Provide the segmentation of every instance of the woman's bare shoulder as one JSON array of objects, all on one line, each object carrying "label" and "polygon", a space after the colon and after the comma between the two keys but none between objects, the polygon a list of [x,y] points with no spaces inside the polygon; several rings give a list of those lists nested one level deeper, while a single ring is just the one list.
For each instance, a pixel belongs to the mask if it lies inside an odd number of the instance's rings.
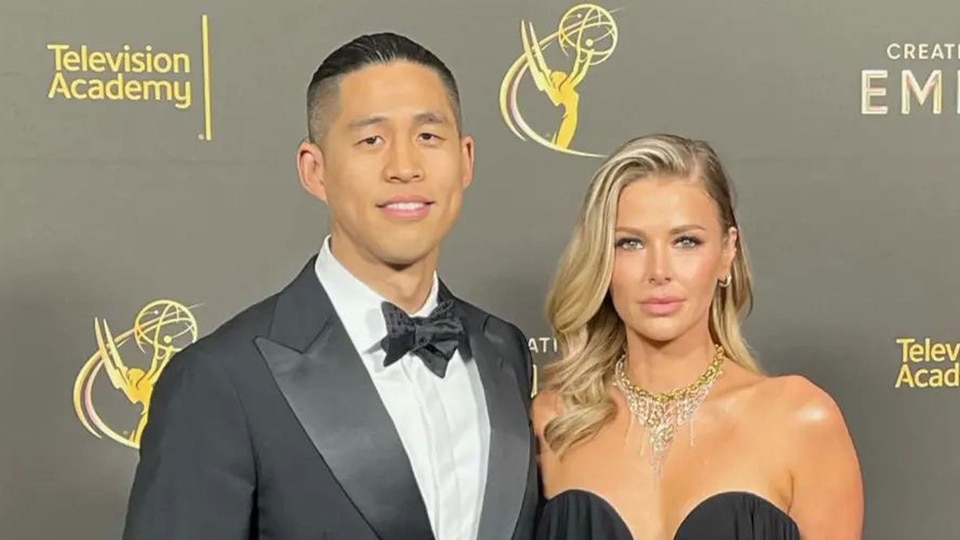
[{"label": "woman's bare shoulder", "polygon": [[763,402],[762,411],[775,416],[776,424],[806,442],[815,444],[819,438],[841,435],[846,435],[847,430],[841,409],[834,398],[824,389],[802,375],[785,375],[764,378],[758,386],[757,398]]}]

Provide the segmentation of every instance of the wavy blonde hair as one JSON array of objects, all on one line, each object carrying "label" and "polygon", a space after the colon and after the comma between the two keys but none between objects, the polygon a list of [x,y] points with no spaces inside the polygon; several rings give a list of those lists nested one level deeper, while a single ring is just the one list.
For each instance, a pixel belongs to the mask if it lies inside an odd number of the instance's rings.
[{"label": "wavy blonde hair", "polygon": [[[594,175],[582,205],[573,235],[562,256],[548,294],[547,313],[562,356],[544,369],[543,389],[555,391],[562,403],[561,412],[545,426],[544,437],[551,449],[560,456],[573,445],[592,436],[615,415],[615,404],[606,390],[613,378],[614,366],[626,344],[624,324],[615,310],[609,295],[614,259],[615,225],[620,194],[628,184],[652,176],[697,178],[717,205],[724,230],[738,226],[734,211],[734,193],[725,171],[713,149],[705,142],[667,134],[654,134],[630,140],[614,151],[601,165]],[[712,338],[724,347],[730,360],[755,372],[761,371],[740,331],[740,320],[752,310],[752,281],[741,234],[738,233],[729,286],[716,288],[710,310],[709,327]]]}]

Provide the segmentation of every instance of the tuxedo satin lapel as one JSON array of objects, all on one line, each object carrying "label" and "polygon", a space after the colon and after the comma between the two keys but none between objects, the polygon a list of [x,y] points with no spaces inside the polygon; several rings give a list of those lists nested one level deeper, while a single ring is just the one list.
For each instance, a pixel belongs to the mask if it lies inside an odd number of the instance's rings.
[{"label": "tuxedo satin lapel", "polygon": [[478,535],[478,540],[500,540],[512,538],[520,513],[526,489],[529,469],[530,444],[528,415],[521,394],[517,376],[510,364],[503,360],[499,351],[478,326],[470,326],[470,345],[483,385],[490,425],[490,441],[488,471]]},{"label": "tuxedo satin lapel", "polygon": [[[382,540],[433,539],[428,516],[408,458],[392,420],[383,405],[376,389],[318,280],[303,280],[299,278],[281,295],[271,338],[258,337],[256,344],[272,372],[280,390],[311,441],[349,498]],[[305,331],[316,336],[303,353],[292,347],[305,342]],[[312,319],[319,325],[309,329],[303,323],[303,319]],[[296,299],[283,297],[298,289],[302,296]],[[302,303],[305,297],[315,300],[312,305]],[[277,340],[281,335],[286,343]]]}]

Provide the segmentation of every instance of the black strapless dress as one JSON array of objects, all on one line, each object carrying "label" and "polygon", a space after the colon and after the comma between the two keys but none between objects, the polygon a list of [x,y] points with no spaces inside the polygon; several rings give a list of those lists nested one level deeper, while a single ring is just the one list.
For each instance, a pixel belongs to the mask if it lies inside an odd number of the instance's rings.
[{"label": "black strapless dress", "polygon": [[[799,528],[792,518],[767,500],[754,494],[742,492],[725,492],[710,497],[702,502],[687,515],[680,525],[673,540],[800,540]],[[632,537],[627,525],[612,506],[600,496],[583,490],[572,489],[560,493],[546,502],[543,508],[536,535],[536,540],[645,540]]]}]

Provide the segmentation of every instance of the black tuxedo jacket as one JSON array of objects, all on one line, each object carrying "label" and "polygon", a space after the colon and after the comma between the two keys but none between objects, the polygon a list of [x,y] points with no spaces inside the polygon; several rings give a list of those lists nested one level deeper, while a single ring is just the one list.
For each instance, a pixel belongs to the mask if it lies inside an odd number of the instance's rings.
[{"label": "black tuxedo jacket", "polygon": [[[175,355],[162,373],[153,393],[127,512],[123,540],[309,540],[332,539],[369,540],[417,540],[433,538],[428,517],[407,456],[393,424],[314,271],[312,258],[294,281],[277,294],[245,310],[207,336]],[[479,529],[479,540],[530,540],[540,493],[529,414],[532,363],[523,334],[514,326],[460,300],[441,284],[440,298],[454,298],[461,306],[470,349],[483,385],[491,428],[488,473]]]}]

